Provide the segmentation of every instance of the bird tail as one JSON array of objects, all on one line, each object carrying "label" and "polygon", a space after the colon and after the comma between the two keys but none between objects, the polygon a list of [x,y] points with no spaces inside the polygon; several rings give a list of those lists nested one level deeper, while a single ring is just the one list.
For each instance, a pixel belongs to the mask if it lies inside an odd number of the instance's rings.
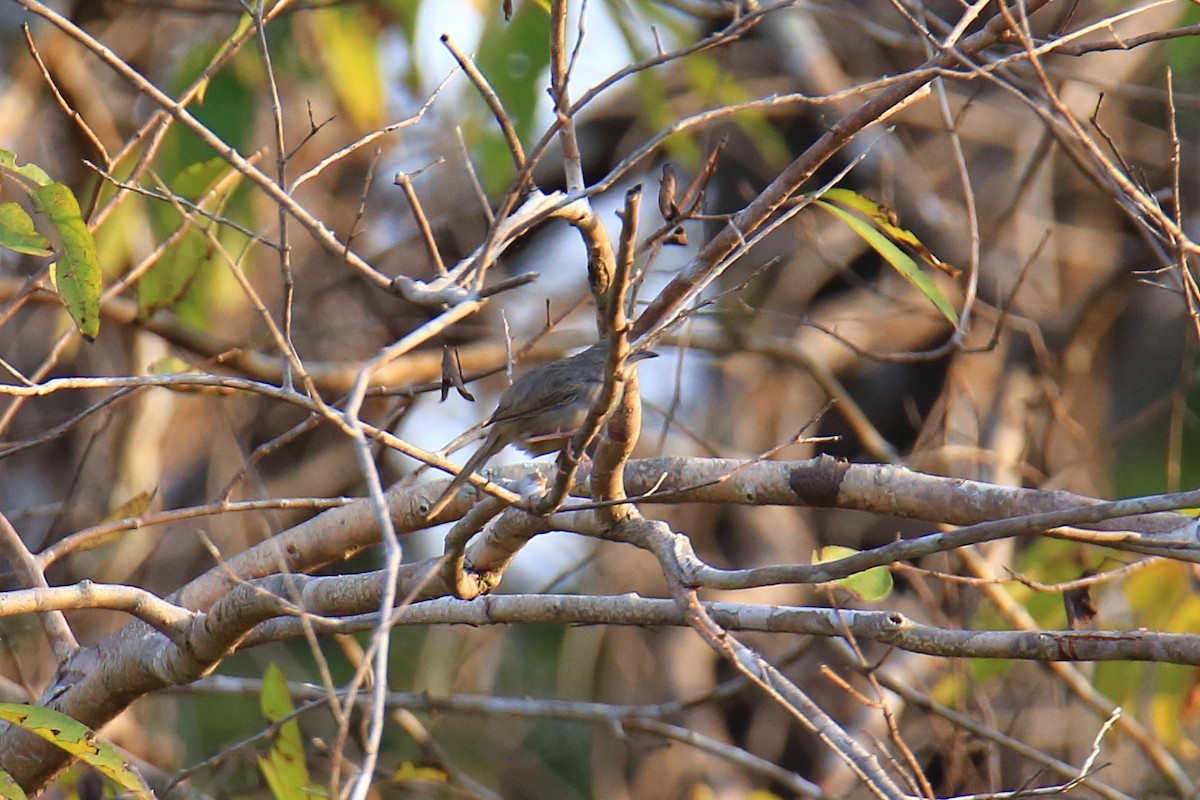
[{"label": "bird tail", "polygon": [[494,455],[504,447],[494,429],[467,462],[463,466],[448,486],[438,498],[426,515],[426,519],[430,520],[440,514],[453,499],[461,487],[469,480],[470,476],[478,470]]}]

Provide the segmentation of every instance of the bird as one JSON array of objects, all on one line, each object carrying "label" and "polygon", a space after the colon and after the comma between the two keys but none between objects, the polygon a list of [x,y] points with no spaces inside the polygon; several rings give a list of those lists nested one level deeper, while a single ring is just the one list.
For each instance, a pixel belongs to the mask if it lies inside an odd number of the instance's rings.
[{"label": "bird", "polygon": [[[520,376],[503,392],[495,410],[483,424],[490,429],[487,437],[427,513],[426,518],[433,518],[443,510],[470,476],[507,445],[511,444],[535,456],[561,450],[582,426],[591,407],[602,391],[609,351],[608,342],[599,342],[575,355],[537,366]],[[625,362],[629,364],[659,355],[649,350],[631,352]]]}]

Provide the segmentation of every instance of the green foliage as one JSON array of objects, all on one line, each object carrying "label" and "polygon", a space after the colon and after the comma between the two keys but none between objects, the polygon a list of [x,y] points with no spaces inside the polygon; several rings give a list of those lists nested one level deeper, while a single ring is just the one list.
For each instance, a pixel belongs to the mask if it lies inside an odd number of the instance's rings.
[{"label": "green foliage", "polygon": [[0,797],[4,800],[26,800],[26,794],[11,776],[3,770],[0,770]]},{"label": "green foliage", "polygon": [[[1189,738],[1184,721],[1196,686],[1200,684],[1200,671],[1193,667],[1167,664],[1104,661],[1095,665],[1094,685],[1099,692],[1132,714],[1145,705],[1155,735],[1189,759],[1200,756],[1200,746]],[[1200,598],[1193,593],[1189,568],[1185,564],[1161,560],[1136,571],[1121,581],[1120,590],[1136,627],[1175,633],[1200,633]],[[1043,537],[1021,551],[1015,569],[1034,580],[1052,584],[1078,577],[1083,565],[1078,561],[1079,544]],[[1019,583],[1007,583],[1004,588],[1030,613],[1039,628],[1053,630],[1065,627],[1062,597],[1059,593],[1037,591]],[[972,677],[982,683],[1011,673],[1019,667],[1018,662],[998,659],[972,659],[969,663]],[[980,629],[1007,629],[1007,625],[991,605],[984,605],[971,626]],[[1116,586],[1101,583],[1093,592],[1116,591]]]},{"label": "green foliage", "polygon": [[[532,135],[537,106],[544,96],[545,74],[549,64],[549,17],[545,8],[536,3],[527,2],[518,4],[512,20],[506,24],[500,15],[488,15],[475,62],[499,97],[521,141],[526,143]],[[508,148],[489,116],[485,134],[478,143],[482,156],[477,168],[487,191],[501,191],[511,179],[514,169]]]},{"label": "green foliage", "polygon": [[558,662],[561,657],[566,630],[562,625],[524,625],[511,630],[505,640],[503,659],[498,668],[495,688],[499,693],[510,696],[551,697],[555,696]]},{"label": "green foliage", "polygon": [[[722,68],[715,58],[705,53],[700,53],[691,56],[683,61],[688,79],[695,93],[706,101],[705,106],[712,107],[739,104],[754,99],[754,95],[743,87],[734,75]],[[769,169],[781,168],[791,157],[783,136],[761,110],[747,110],[735,113],[729,118],[754,145],[758,155]]]},{"label": "green foliage", "polygon": [[68,187],[60,183],[52,183],[32,191],[32,196],[39,210],[46,214],[59,236],[62,250],[59,260],[54,265],[55,284],[67,310],[83,336],[92,341],[98,335],[100,326],[99,303],[101,286],[100,269],[94,242],[75,197]]},{"label": "green foliage", "polygon": [[32,219],[17,202],[0,203],[0,246],[15,252],[42,257],[52,255],[53,249],[50,241],[36,231]]},{"label": "green foliage", "polygon": [[[1073,542],[1045,538],[1034,541],[1019,550],[1015,562],[1015,570],[1034,580],[1049,583],[1077,578],[1082,568],[1077,559],[1079,546]],[[1007,582],[1002,587],[1036,622],[1039,627],[1061,630],[1067,625],[1062,595],[1052,592],[1038,592],[1028,586],[1015,582]],[[1019,666],[1018,662],[1002,659],[970,659],[969,664],[970,673],[974,680],[985,683],[990,680],[1009,675]],[[984,630],[1007,630],[1011,627],[992,603],[981,604],[969,627]]]},{"label": "green foliage", "polygon": [[31,163],[21,166],[16,165],[16,155],[10,151],[0,149],[0,174],[6,173],[10,175],[18,176],[26,180],[21,185],[27,189],[31,183],[33,187],[46,186],[54,181],[41,167]]},{"label": "green foliage", "polygon": [[[136,261],[144,255],[145,221],[150,200],[142,195],[127,195],[123,201],[109,211],[93,230],[97,253],[102,266],[102,280],[116,280]],[[118,190],[111,183],[98,178],[99,182],[94,189],[88,188],[94,193],[93,206],[98,208],[106,204]],[[120,181],[127,181],[133,168],[131,160],[128,165],[116,165],[113,169],[113,177]]]},{"label": "green foliage", "polygon": [[[46,216],[58,239],[58,260],[54,265],[55,285],[69,314],[83,336],[92,341],[98,334],[100,324],[99,303],[101,285],[100,268],[93,238],[74,195],[68,187],[52,180],[44,170],[33,164],[17,166],[15,153],[0,149],[0,176],[7,174],[31,197],[37,210]],[[50,242],[35,231],[32,219],[14,203],[6,203],[0,209],[0,245],[23,253],[49,255]]]},{"label": "green foliage", "polygon": [[379,27],[372,17],[369,9],[360,5],[332,5],[299,17],[307,25],[326,71],[325,77],[342,107],[356,124],[363,129],[372,129],[383,125],[385,110],[384,86],[379,66]]},{"label": "green foliage", "polygon": [[[1200,75],[1200,39],[1193,36],[1172,38],[1168,43],[1167,48],[1168,62],[1176,74],[1177,77],[1194,88]],[[1180,4],[1180,17],[1175,24],[1179,26],[1188,26],[1200,23],[1200,4]]]},{"label": "green foliage", "polygon": [[1156,689],[1150,701],[1149,712],[1151,726],[1156,736],[1166,745],[1174,749],[1189,760],[1195,760],[1200,754],[1200,747],[1195,740],[1188,736],[1184,721],[1186,717],[1193,716],[1185,712],[1191,704],[1191,697],[1200,681],[1200,670],[1194,667],[1174,664],[1154,664],[1153,669],[1156,674]]},{"label": "green foliage", "polygon": [[[198,214],[193,215],[195,223],[190,223],[171,205],[164,203],[155,207],[156,228],[163,234],[182,225],[187,228],[179,239],[168,248],[159,260],[138,282],[139,317],[144,318],[179,301],[191,285],[202,266],[214,259],[213,248],[206,232],[217,227],[213,221]],[[215,214],[221,214],[240,178],[223,158],[214,158],[185,168],[171,183],[170,188],[175,194],[187,200],[199,203],[200,208]],[[226,186],[221,192],[213,191],[223,182]]]},{"label": "green foliage", "polygon": [[943,266],[911,232],[899,227],[894,221],[894,214],[884,206],[847,189],[829,189],[814,204],[828,211],[846,224],[863,239],[898,272],[928,298],[952,326],[957,326],[957,315],[953,307],[929,277],[920,270],[914,259],[897,246],[897,242],[912,248],[936,266]]},{"label": "green foliage", "polygon": [[[1021,546],[1015,557],[1014,569],[1019,573],[1033,580],[1049,584],[1072,580],[1079,577],[1080,573],[1093,563],[1080,563],[1081,549],[1077,543],[1056,539],[1039,538]],[[1037,591],[1027,586],[1015,582],[1005,583],[1005,590],[1018,601],[1041,627],[1052,629],[1062,629],[1067,626],[1066,613],[1062,595],[1056,592]],[[991,627],[1008,627],[997,618]]]},{"label": "green foliage", "polygon": [[[253,20],[248,13],[243,13],[239,18],[237,25],[224,44],[219,47],[212,45],[212,56],[204,66],[201,72],[205,72],[212,67],[217,57],[224,50],[226,45],[239,38],[253,24]],[[196,98],[200,104],[204,102],[209,83],[207,79],[199,86]],[[209,48],[205,48],[199,52],[205,52]]]},{"label": "green foliage", "polygon": [[506,23],[497,15],[488,15],[480,41],[476,62],[501,100],[519,136],[524,142],[533,132],[536,108],[544,94],[544,77],[549,65],[549,17],[545,9],[534,3],[519,3],[511,21]]},{"label": "green foliage", "polygon": [[1138,570],[1129,576],[1122,584],[1122,592],[1139,626],[1171,632],[1200,632],[1200,630],[1184,631],[1188,620],[1195,620],[1195,610],[1189,610],[1189,606],[1200,601],[1194,594],[1188,566],[1182,563],[1162,560]]},{"label": "green foliage", "polygon": [[540,720],[531,723],[523,744],[526,750],[539,758],[543,764],[565,783],[575,789],[580,797],[588,796],[592,787],[591,754],[595,730],[589,726],[554,721]]},{"label": "green foliage", "polygon": [[[831,584],[847,590],[862,602],[873,602],[883,600],[891,594],[894,585],[891,573],[886,567],[879,566],[831,582]],[[820,564],[837,561],[857,554],[861,551],[849,547],[830,545],[822,548],[813,555],[812,564]]]},{"label": "green foliage", "polygon": [[284,675],[278,666],[272,662],[264,674],[260,701],[262,713],[269,722],[280,723],[267,756],[258,758],[259,766],[274,798],[278,800],[309,800],[319,794],[319,789],[311,784],[298,722],[294,718],[286,719],[295,712]]},{"label": "green foliage", "polygon": [[[172,308],[184,321],[205,329],[211,324],[212,314],[230,290],[232,282],[225,269],[211,269],[209,265],[223,265],[223,259],[213,248],[204,230],[212,230],[228,253],[241,256],[247,237],[229,226],[219,226],[202,215],[195,215],[195,225],[165,251],[160,260],[137,282],[139,316],[143,318],[162,308]],[[231,175],[232,168],[215,151],[178,123],[170,128],[154,161],[154,172],[164,180],[149,179],[145,185],[155,192],[168,191],[189,201],[198,201],[220,183],[223,189],[200,204],[207,212],[226,216],[253,227],[251,207],[244,195],[235,191],[241,176]],[[200,98],[188,108],[198,119],[233,148],[244,152],[258,110],[256,92],[264,85],[261,62],[251,47],[243,52],[207,81]],[[128,200],[117,212],[130,215],[121,221],[109,218],[101,237],[116,250],[130,249],[123,239],[126,231],[145,224],[140,217],[147,214],[157,241],[165,241],[185,224],[183,215],[168,201],[144,201],[136,211]],[[214,39],[191,48],[180,58],[167,88],[178,95],[209,67],[224,42]],[[242,30],[250,21],[243,15],[236,29]],[[127,166],[115,170],[119,175]]]},{"label": "green foliage", "polygon": [[1115,703],[1120,705],[1127,714],[1137,714],[1139,708],[1143,705],[1141,696],[1148,688],[1145,682],[1148,665],[1144,663],[1132,662],[1104,661],[1096,664],[1093,680],[1093,684],[1098,691]]},{"label": "green foliage", "polygon": [[[674,121],[671,105],[660,76],[656,71],[641,70],[632,77],[640,105],[640,116],[647,128],[660,130],[669,127]],[[630,54],[631,61],[644,61],[651,55],[641,46],[631,18],[626,9],[616,7],[616,3],[610,3],[612,10],[612,19]],[[700,166],[701,154],[693,135],[681,134],[668,137],[663,146],[672,158],[689,170]],[[653,5],[640,2],[639,13],[648,17],[657,18],[656,23],[663,26],[666,21]]]},{"label": "green foliage", "polygon": [[[226,143],[243,153],[247,148],[257,109],[255,90],[263,84],[262,68],[253,50],[244,50],[227,65],[208,80],[201,102],[194,103],[188,109],[199,121]],[[208,160],[219,155],[188,129],[180,125],[174,125],[166,137],[156,162],[157,171],[164,175],[173,175],[190,165]],[[221,44],[214,40],[192,48],[181,56],[168,87],[173,94],[179,94],[207,69]]]},{"label": "green foliage", "polygon": [[[1132,610],[1138,625],[1170,633],[1200,633],[1200,598],[1195,595],[1189,567],[1183,563],[1161,560],[1137,571],[1124,582],[1123,593]],[[1200,682],[1200,670],[1191,666],[1167,664],[1141,664],[1135,686],[1152,687],[1148,707],[1151,725],[1157,737],[1189,759],[1200,757],[1200,747],[1187,733],[1184,720],[1195,714],[1188,711],[1195,705],[1193,697]]]},{"label": "green foliage", "polygon": [[[97,738],[90,729],[62,713],[44,708],[19,704],[0,703],[0,719],[40,737],[86,763],[116,783],[136,799],[151,800],[154,794],[133,767],[125,761],[113,746]],[[0,791],[3,791],[4,782],[0,780]],[[17,798],[21,795],[6,795]]]},{"label": "green foliage", "polygon": [[[571,653],[564,649],[568,628],[558,625],[529,625],[511,629],[506,637],[503,654],[496,676],[495,691],[500,695],[518,697],[561,697],[560,672],[564,660],[571,659]],[[534,756],[566,783],[576,788],[581,796],[587,796],[591,782],[591,753],[594,731],[586,726],[550,720],[534,720],[526,723],[521,749]]]},{"label": "green foliage", "polygon": [[[1200,485],[1200,427],[1190,421],[1200,416],[1200,387],[1185,388],[1184,403],[1144,427],[1140,425],[1119,440],[1117,451],[1112,460],[1116,495],[1125,497],[1160,493]],[[1179,368],[1181,374],[1188,374],[1195,368],[1196,354],[1188,353]],[[1176,427],[1170,415],[1181,414],[1185,424]]]}]

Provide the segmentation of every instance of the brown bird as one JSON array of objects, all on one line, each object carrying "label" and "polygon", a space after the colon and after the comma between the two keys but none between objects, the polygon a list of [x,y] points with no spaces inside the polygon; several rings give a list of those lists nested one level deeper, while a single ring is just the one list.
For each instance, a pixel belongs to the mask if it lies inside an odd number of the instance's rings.
[{"label": "brown bird", "polygon": [[[573,356],[537,366],[516,379],[503,393],[495,410],[483,425],[491,426],[487,437],[429,511],[426,518],[432,518],[442,511],[469,477],[505,446],[511,444],[534,456],[562,450],[583,424],[590,409],[602,390],[609,350],[608,342],[600,342]],[[657,356],[653,351],[644,350],[630,353],[626,364]]]}]

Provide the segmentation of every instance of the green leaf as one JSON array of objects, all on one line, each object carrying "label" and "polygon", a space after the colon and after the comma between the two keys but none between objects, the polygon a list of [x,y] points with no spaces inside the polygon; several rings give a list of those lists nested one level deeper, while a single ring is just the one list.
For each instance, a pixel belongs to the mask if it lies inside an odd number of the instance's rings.
[{"label": "green leaf", "polygon": [[[238,23],[234,30],[226,40],[226,45],[241,36],[245,30],[253,24],[253,20],[249,13],[244,12],[240,15]],[[211,77],[202,82],[198,89],[196,96],[196,103],[203,105]],[[221,54],[225,49],[225,45],[222,46],[216,50],[201,74],[209,69],[215,61],[217,56]]]},{"label": "green leaf", "polygon": [[903,276],[929,299],[952,326],[957,324],[957,316],[953,307],[928,276],[923,273],[912,258],[906,254],[884,235],[863,220],[832,204],[821,200],[814,200],[815,205],[825,209],[840,219],[859,235]]},{"label": "green leaf", "polygon": [[959,269],[940,260],[910,231],[899,226],[897,216],[891,208],[850,190],[842,188],[832,188],[820,195],[822,199],[861,213],[892,240],[908,247],[927,263],[953,277],[957,277],[961,273]]},{"label": "green leaf", "polygon": [[53,251],[52,243],[35,230],[32,219],[17,202],[0,203],[0,246],[19,253],[43,257],[51,255]]},{"label": "green leaf", "polygon": [[[243,52],[206,81],[203,104],[193,104],[190,109],[196,119],[232,148],[244,153],[249,145],[254,116],[258,113],[260,100],[254,92],[260,81],[261,65],[253,49]],[[180,126],[173,126],[165,138],[155,163],[160,175],[176,175],[186,166],[213,158],[218,153],[191,131]],[[167,79],[167,88],[174,94],[180,93],[208,68],[219,49],[219,43],[212,39],[201,39],[194,47],[184,50],[172,64],[173,73]]]},{"label": "green leaf", "polygon": [[10,774],[0,768],[0,797],[4,800],[26,800],[26,795]]},{"label": "green leaf", "polygon": [[[202,266],[212,255],[212,247],[204,231],[216,225],[206,217],[194,215],[195,223],[190,223],[176,212],[173,207],[168,206],[159,210],[163,218],[169,215],[175,223],[190,226],[188,230],[164,252],[161,258],[138,282],[138,310],[140,319],[145,319],[160,309],[170,307],[185,295]],[[215,158],[186,167],[171,183],[171,190],[179,196],[194,202],[206,197],[210,191],[232,173],[232,168],[224,159]],[[199,206],[206,211],[220,214],[240,180],[241,175],[236,175],[228,185],[228,189],[208,197]]]},{"label": "green leaf", "polygon": [[92,235],[82,217],[79,205],[69,188],[60,183],[52,182],[30,192],[38,209],[47,215],[62,242],[62,254],[55,266],[55,284],[68,312],[81,332],[87,339],[92,340],[98,335],[100,323],[99,306],[101,283],[101,272]]},{"label": "green leaf", "polygon": [[309,13],[310,29],[327,72],[326,76],[341,105],[358,125],[365,129],[375,129],[383,124],[386,103],[379,57],[379,27],[365,7],[340,5],[321,8]]},{"label": "green leaf", "polygon": [[[536,120],[535,112],[545,93],[546,81],[543,77],[549,65],[549,18],[547,8],[533,2],[518,3],[512,20],[505,24],[500,13],[488,15],[478,48],[476,63],[500,99],[521,141],[526,142],[531,138]],[[478,165],[485,187],[490,191],[501,190],[511,178],[514,168],[508,149],[498,131],[483,140],[482,160]],[[486,115],[486,131],[497,131],[496,126],[485,106],[480,102],[474,106],[480,115]]]},{"label": "green leaf", "polygon": [[16,154],[8,150],[0,149],[0,172],[6,171],[24,178],[30,182],[36,187],[42,187],[54,182],[49,175],[39,167],[33,164],[18,167],[16,163]]},{"label": "green leaf", "polygon": [[[267,757],[258,759],[259,766],[276,800],[311,800],[313,788],[310,783],[298,721],[293,718],[281,724],[273,739],[273,743]],[[286,680],[280,668],[272,662],[264,675],[260,703],[263,714],[273,724],[293,714],[294,708],[288,690]]]},{"label": "green leaf", "polygon": [[[94,240],[82,216],[78,202],[68,187],[52,180],[46,172],[34,164],[18,166],[14,152],[0,149],[0,174],[16,175],[16,182],[29,193],[39,211],[47,215],[62,244],[61,260],[54,266],[55,283],[68,312],[83,335],[91,341],[99,332],[99,302],[101,278]],[[27,237],[33,230],[32,222],[23,211],[14,212],[11,204],[3,204],[4,212],[14,231]],[[44,246],[51,247],[51,243],[46,241]]]},{"label": "green leaf", "polygon": [[42,738],[88,764],[116,783],[135,797],[152,800],[153,794],[148,786],[132,766],[126,762],[112,745],[97,738],[90,729],[66,715],[49,709],[19,704],[0,703],[0,718]]},{"label": "green leaf", "polygon": [[[834,585],[846,589],[862,601],[873,602],[882,600],[889,596],[893,588],[893,580],[890,572],[886,567],[881,566],[871,568],[831,582]],[[814,554],[812,564],[819,564],[836,561],[855,555],[860,551],[847,547],[831,545],[822,548]]]},{"label": "green leaf", "polygon": [[212,252],[203,234],[195,230],[189,230],[182,238],[170,247],[170,251],[138,281],[138,317],[143,320],[151,316],[160,309],[168,308],[184,296],[191,285],[200,267]]}]

